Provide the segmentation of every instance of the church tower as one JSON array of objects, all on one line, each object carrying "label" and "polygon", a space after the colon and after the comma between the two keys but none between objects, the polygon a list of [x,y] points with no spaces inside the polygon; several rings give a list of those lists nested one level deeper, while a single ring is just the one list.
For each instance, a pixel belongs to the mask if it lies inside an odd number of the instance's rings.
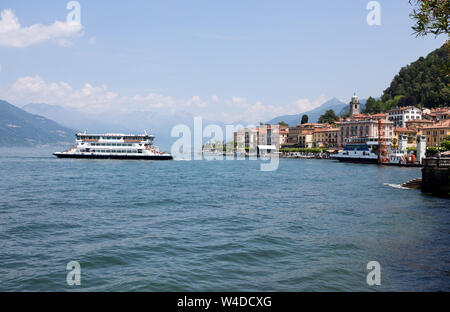
[{"label": "church tower", "polygon": [[361,113],[360,108],[360,103],[358,98],[356,94],[355,93],[351,100],[350,105],[350,115],[353,116]]}]

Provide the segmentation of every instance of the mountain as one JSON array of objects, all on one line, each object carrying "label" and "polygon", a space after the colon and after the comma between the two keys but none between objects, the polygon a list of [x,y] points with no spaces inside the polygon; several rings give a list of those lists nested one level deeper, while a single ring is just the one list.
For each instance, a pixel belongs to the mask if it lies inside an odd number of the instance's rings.
[{"label": "mountain", "polygon": [[305,114],[309,116],[309,122],[317,122],[320,116],[330,109],[334,110],[336,114],[342,111],[348,104],[342,102],[336,98],[334,98],[324,103],[320,106],[312,110],[302,113],[294,115],[286,115],[277,117],[267,122],[269,124],[277,124],[282,121],[286,122],[288,125],[292,126],[300,124],[302,116]]},{"label": "mountain", "polygon": [[446,43],[440,48],[427,55],[426,58],[421,57],[416,61],[401,69],[398,75],[396,75],[388,88],[384,92],[381,100],[385,103],[400,96],[413,97],[418,106],[430,108],[442,106],[450,106],[450,57],[449,55],[450,43]]},{"label": "mountain", "polygon": [[74,131],[64,127],[53,121],[41,116],[31,114],[5,101],[0,100],[0,146],[30,146],[50,144],[66,144],[73,143],[74,137]]},{"label": "mountain", "polygon": [[22,109],[32,114],[40,115],[52,120],[55,120],[62,125],[80,132],[86,130],[90,132],[101,132],[115,129],[115,132],[133,132],[126,128],[116,122],[105,122],[103,118],[99,118],[99,116],[93,116],[74,109],[70,109],[55,105],[51,105],[43,103],[31,103],[22,107]]}]

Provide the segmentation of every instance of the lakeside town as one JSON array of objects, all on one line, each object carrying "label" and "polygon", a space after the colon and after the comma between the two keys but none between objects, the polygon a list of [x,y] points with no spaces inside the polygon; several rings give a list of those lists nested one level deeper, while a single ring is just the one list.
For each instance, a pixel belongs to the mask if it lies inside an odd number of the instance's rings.
[{"label": "lakeside town", "polygon": [[[240,129],[234,132],[234,145],[217,142],[208,142],[204,147],[204,153],[225,152],[244,150],[247,155],[255,153],[259,156],[268,156],[277,152],[281,157],[310,158],[323,158],[343,150],[348,143],[357,140],[378,142],[381,136],[390,151],[401,151],[404,156],[399,163],[421,163],[425,153],[430,156],[439,154],[443,156],[449,154],[447,141],[450,141],[450,107],[443,107],[430,109],[413,106],[399,107],[389,110],[385,113],[367,114],[361,112],[361,103],[355,94],[349,103],[350,113],[345,117],[340,117],[336,121],[319,123],[300,122],[294,126],[285,125],[282,121],[279,125],[262,124],[258,127]],[[423,143],[426,148],[421,155],[417,153],[417,147],[421,137]],[[303,117],[303,121],[308,119]]]}]

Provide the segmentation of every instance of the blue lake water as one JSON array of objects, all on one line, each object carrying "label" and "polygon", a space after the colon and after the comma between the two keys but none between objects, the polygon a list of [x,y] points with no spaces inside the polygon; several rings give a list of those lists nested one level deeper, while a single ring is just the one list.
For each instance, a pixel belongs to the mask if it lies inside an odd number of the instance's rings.
[{"label": "blue lake water", "polygon": [[[5,291],[336,291],[450,291],[450,200],[423,195],[420,191],[399,189],[391,186],[421,176],[420,168],[386,168],[373,165],[345,164],[327,160],[281,160],[277,171],[269,172],[259,171],[259,161],[163,161],[79,160],[56,159],[50,153],[60,149],[0,148],[0,290]],[[73,259],[81,264],[81,286],[68,286],[66,282],[66,264]],[[381,286],[368,286],[366,282],[366,266],[369,261],[378,261],[381,266]]]}]

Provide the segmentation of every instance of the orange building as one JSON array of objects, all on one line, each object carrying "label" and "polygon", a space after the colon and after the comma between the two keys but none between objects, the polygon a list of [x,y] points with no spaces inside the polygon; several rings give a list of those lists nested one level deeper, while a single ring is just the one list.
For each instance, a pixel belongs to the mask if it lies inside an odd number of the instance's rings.
[{"label": "orange building", "polygon": [[450,119],[448,119],[444,121],[431,126],[426,126],[428,127],[421,128],[421,133],[425,135],[426,139],[427,147],[430,146],[440,146],[443,141],[444,141],[446,137],[450,136]]}]

